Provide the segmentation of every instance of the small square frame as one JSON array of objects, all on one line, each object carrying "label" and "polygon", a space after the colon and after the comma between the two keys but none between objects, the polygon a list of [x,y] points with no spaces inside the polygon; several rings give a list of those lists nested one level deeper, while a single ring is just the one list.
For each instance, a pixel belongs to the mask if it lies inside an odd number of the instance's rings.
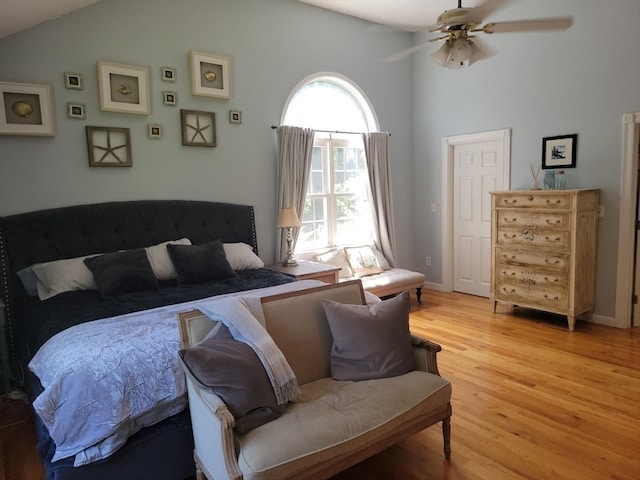
[{"label": "small square frame", "polygon": [[159,124],[149,124],[148,127],[148,135],[150,139],[162,139],[163,137],[163,125]]},{"label": "small square frame", "polygon": [[161,77],[162,81],[167,82],[173,82],[173,83],[177,82],[177,72],[175,68],[169,67],[161,67]]},{"label": "small square frame", "polygon": [[67,118],[73,119],[84,120],[86,117],[85,109],[85,105],[83,104],[72,102],[67,102]]},{"label": "small square frame", "polygon": [[183,110],[181,112],[182,138],[182,146],[191,146],[216,147],[216,132],[215,113],[211,112],[191,110]]},{"label": "small square frame", "polygon": [[149,83],[148,67],[121,64],[104,61],[97,61],[98,73],[100,109],[104,111],[146,115],[150,114]]},{"label": "small square frame", "polygon": [[89,166],[94,167],[132,167],[131,146],[129,128],[89,126],[86,126],[86,133],[89,158]]},{"label": "small square frame", "polygon": [[46,84],[35,84],[4,82],[0,82],[0,135],[54,136],[56,132],[55,125],[55,119],[51,87]]},{"label": "small square frame", "polygon": [[577,150],[577,134],[563,135],[543,138],[542,149],[542,169],[571,168],[576,168]]},{"label": "small square frame", "polygon": [[227,99],[231,98],[230,77],[231,77],[230,70],[231,57],[224,56],[191,50],[189,54],[190,62],[192,93],[193,95]]},{"label": "small square frame", "polygon": [[242,122],[242,112],[238,111],[230,110],[229,113],[229,119],[230,123],[235,124],[241,124]]},{"label": "small square frame", "polygon": [[83,74],[79,73],[66,72],[64,73],[65,81],[65,87],[68,89],[72,89],[83,90],[84,86],[83,78]]},{"label": "small square frame", "polygon": [[162,92],[163,96],[163,104],[165,105],[172,106],[176,106],[177,104],[177,92],[173,91],[164,91]]}]

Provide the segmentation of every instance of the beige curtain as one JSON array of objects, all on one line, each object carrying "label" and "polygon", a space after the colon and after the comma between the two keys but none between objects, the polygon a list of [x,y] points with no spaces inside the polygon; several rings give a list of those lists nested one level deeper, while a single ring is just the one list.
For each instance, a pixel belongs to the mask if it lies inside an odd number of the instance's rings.
[{"label": "beige curtain", "polygon": [[[302,219],[310,170],[314,137],[314,130],[307,128],[288,126],[277,126],[277,134],[279,155],[278,172],[278,190],[276,220],[281,208],[295,207],[299,218]],[[276,238],[276,261],[286,258],[287,249],[286,236],[286,229],[281,229]],[[299,227],[292,230],[294,249],[299,233]]]},{"label": "beige curtain", "polygon": [[375,240],[379,248],[392,266],[395,266],[397,259],[396,251],[395,230],[393,216],[389,163],[389,134],[385,132],[362,133],[369,180],[369,191],[374,227]]}]

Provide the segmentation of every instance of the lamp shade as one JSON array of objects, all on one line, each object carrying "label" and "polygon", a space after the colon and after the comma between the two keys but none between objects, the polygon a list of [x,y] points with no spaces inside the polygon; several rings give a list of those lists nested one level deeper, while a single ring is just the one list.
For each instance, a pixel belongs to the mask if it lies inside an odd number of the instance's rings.
[{"label": "lamp shade", "polygon": [[277,224],[277,227],[280,228],[301,227],[301,223],[296,212],[296,209],[291,207],[292,208],[281,208]]}]

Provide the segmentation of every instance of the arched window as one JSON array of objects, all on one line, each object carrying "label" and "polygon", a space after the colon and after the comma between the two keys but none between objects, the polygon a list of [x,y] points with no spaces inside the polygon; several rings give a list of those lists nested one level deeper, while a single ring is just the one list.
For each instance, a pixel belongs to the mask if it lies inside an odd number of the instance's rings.
[{"label": "arched window", "polygon": [[335,74],[324,73],[309,77],[296,86],[286,104],[281,124],[315,129],[313,155],[304,211],[301,217],[302,225],[296,245],[296,251],[301,252],[329,247],[371,243],[373,239],[371,213],[368,202],[366,162],[360,133],[380,130],[375,114],[367,98],[357,86],[345,77]]}]

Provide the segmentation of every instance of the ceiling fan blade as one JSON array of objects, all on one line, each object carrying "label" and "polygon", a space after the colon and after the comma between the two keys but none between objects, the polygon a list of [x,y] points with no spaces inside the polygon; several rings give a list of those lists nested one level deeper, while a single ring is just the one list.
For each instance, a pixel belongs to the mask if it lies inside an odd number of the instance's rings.
[{"label": "ceiling fan blade", "polygon": [[385,58],[382,60],[389,62],[393,62],[399,60],[408,56],[420,50],[428,45],[430,43],[426,42],[425,43],[416,45],[407,49],[403,50]]},{"label": "ceiling fan blade", "polygon": [[485,18],[506,5],[506,4],[511,3],[512,0],[487,0],[482,4],[474,8],[470,9],[468,16],[468,22],[471,23],[479,24],[483,22]]},{"label": "ceiling fan blade", "polygon": [[486,33],[490,34],[495,33],[521,32],[532,31],[560,31],[565,30],[571,27],[573,23],[573,17],[559,17],[557,18],[539,19],[531,20],[511,21],[503,22],[489,23],[480,29]]}]

